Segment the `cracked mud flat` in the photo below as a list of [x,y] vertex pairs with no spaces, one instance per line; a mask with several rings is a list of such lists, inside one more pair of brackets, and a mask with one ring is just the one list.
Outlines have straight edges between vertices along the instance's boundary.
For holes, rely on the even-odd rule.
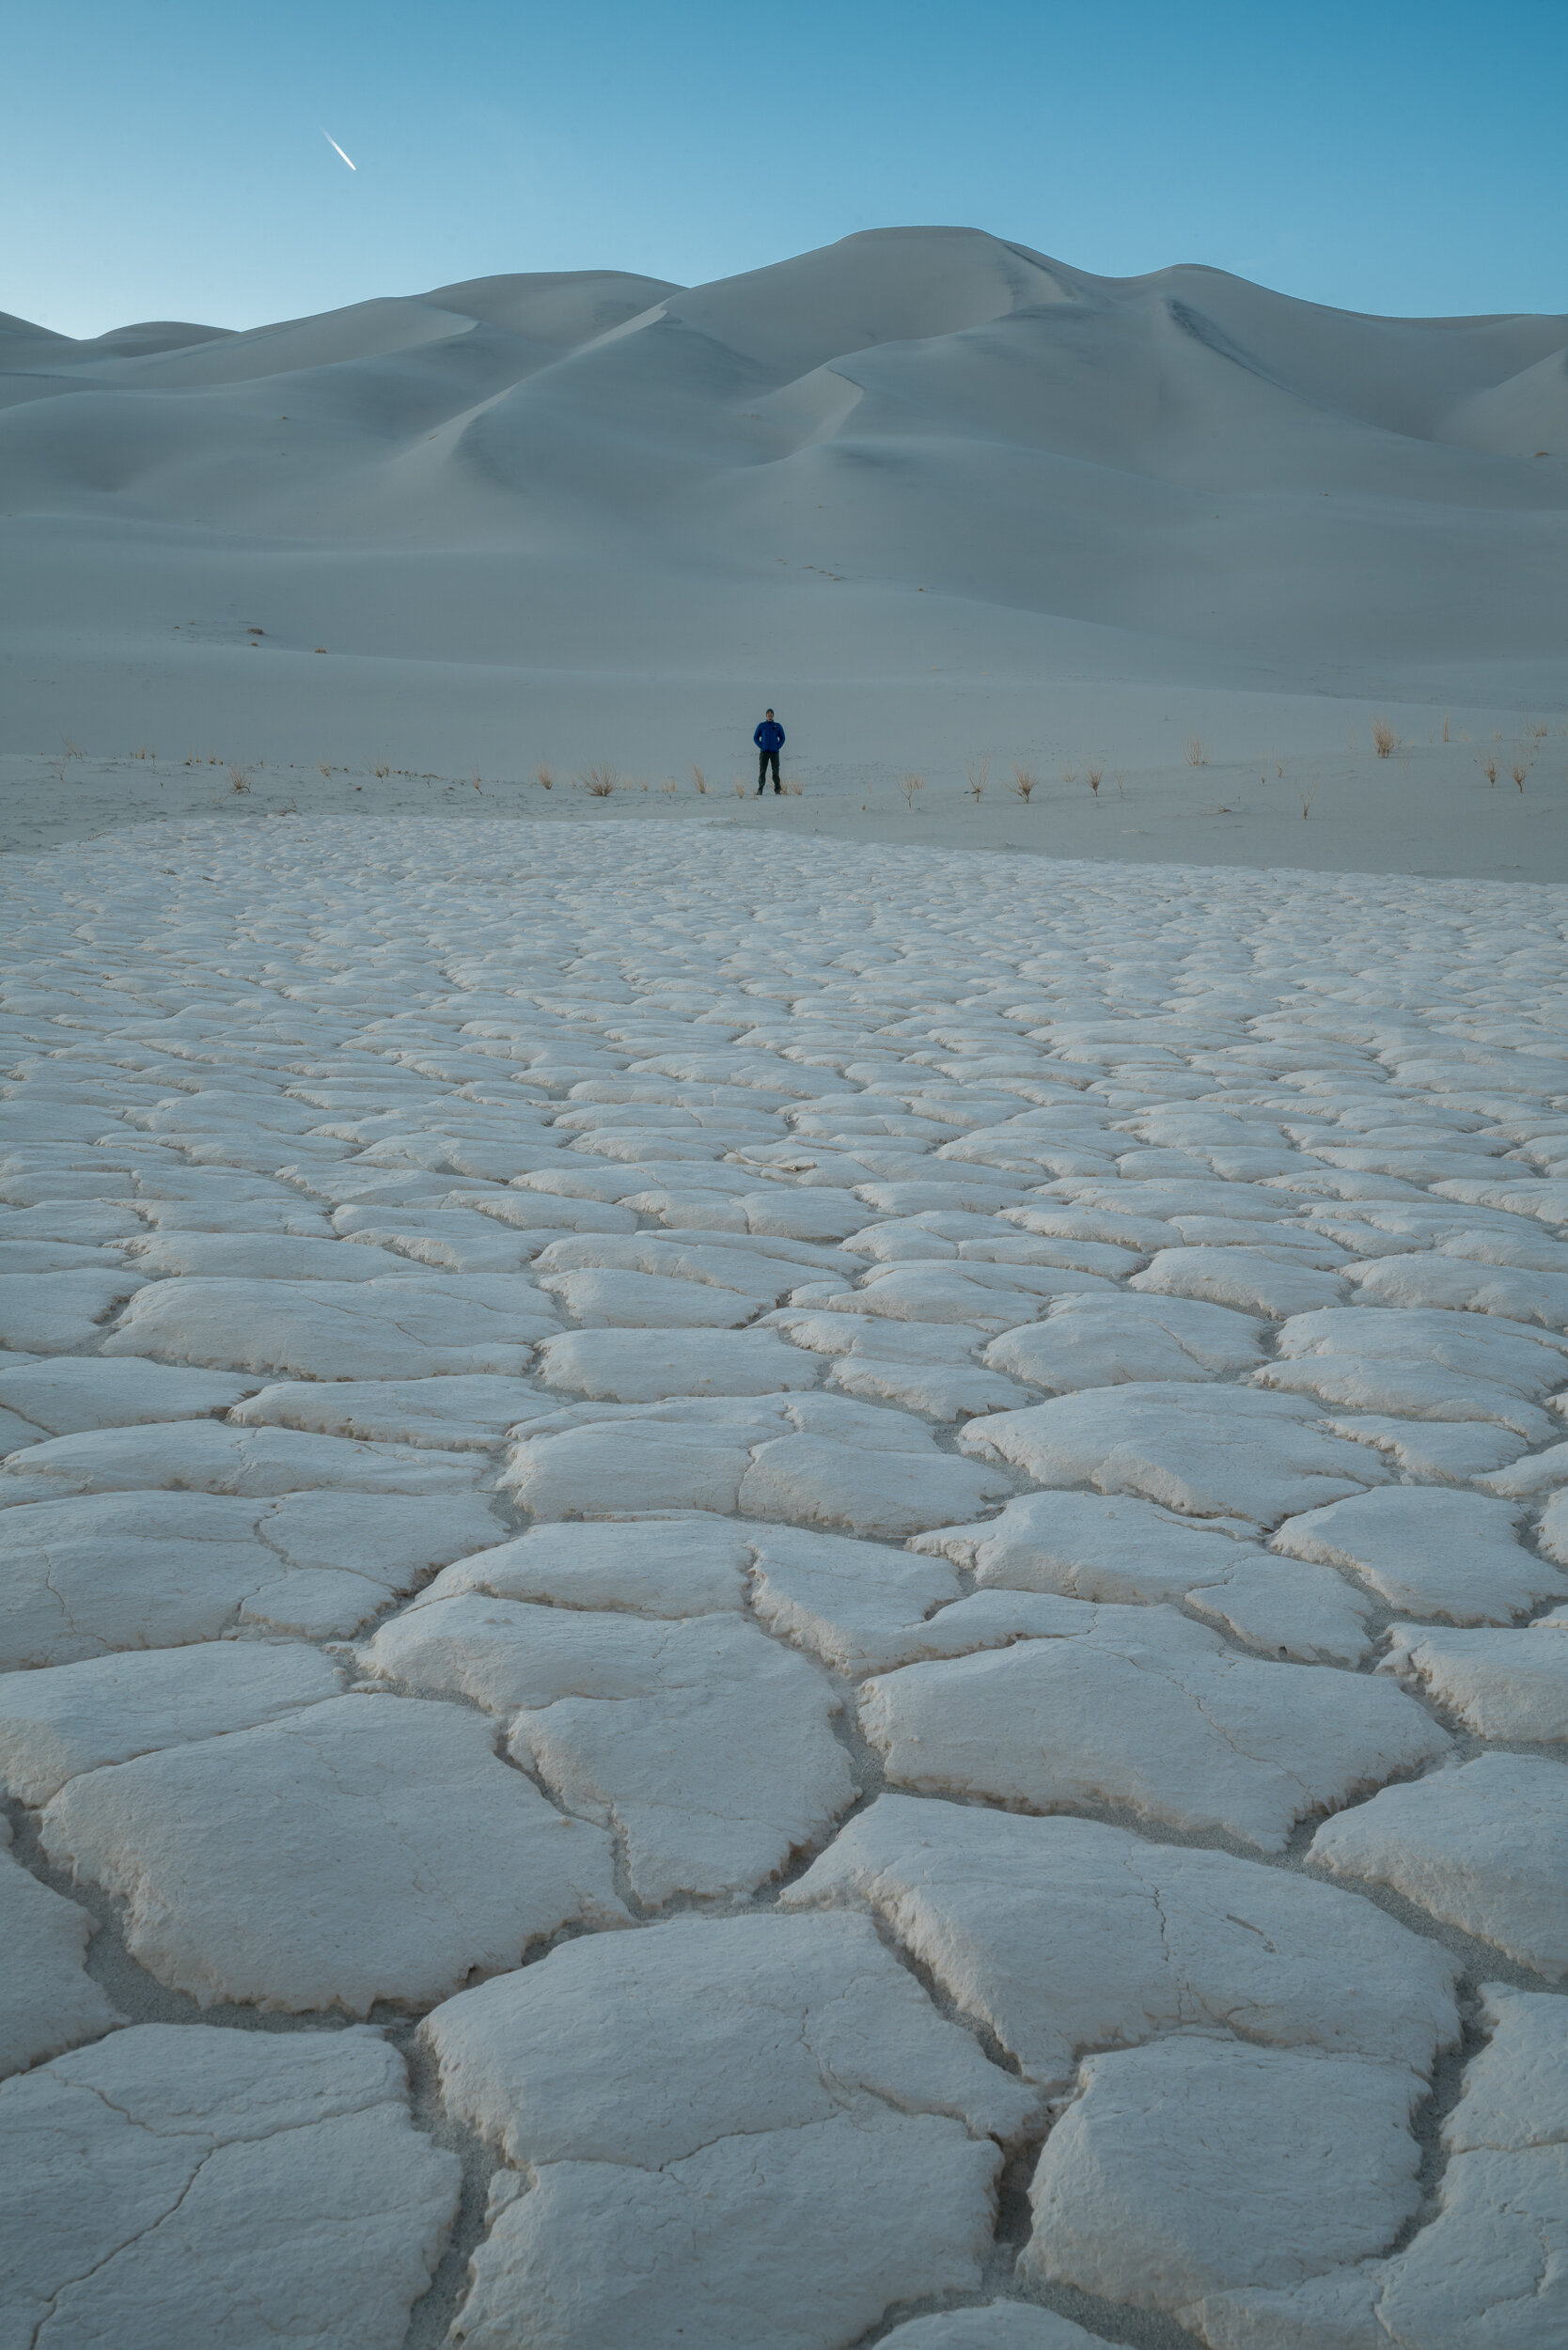
[[286,2342],[338,2350],[1079,2350],[1095,2342],[1247,2350],[1556,2350],[1568,2333],[1568,1080],[1564,892],[1470,884],[1001,862],[962,854],[745,844],[476,824],[320,820],[150,827],[13,863],[0,1182],[0,1775],[6,1785],[0,2122],[9,2176],[0,2350],[250,2350]]

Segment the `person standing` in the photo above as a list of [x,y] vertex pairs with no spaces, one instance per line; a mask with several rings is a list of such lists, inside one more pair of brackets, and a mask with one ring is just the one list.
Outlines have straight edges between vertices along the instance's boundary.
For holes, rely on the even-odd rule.
[[754,742],[760,752],[758,797],[763,793],[768,768],[771,764],[775,793],[780,793],[779,753],[786,740],[784,729],[776,722],[774,712],[770,708],[754,732]]

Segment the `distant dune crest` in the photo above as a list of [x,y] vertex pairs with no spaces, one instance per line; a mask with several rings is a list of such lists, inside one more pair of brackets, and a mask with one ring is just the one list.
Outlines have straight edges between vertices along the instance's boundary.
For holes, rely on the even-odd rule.
[[19,628],[59,628],[75,662],[87,631],[154,641],[158,666],[177,630],[209,626],[238,650],[254,621],[269,650],[554,673],[734,677],[764,703],[792,678],[1105,671],[1124,678],[1198,674],[1222,685],[1383,696],[1401,679],[1420,694],[1555,701],[1568,630],[1568,319],[1534,315],[1429,320],[1367,317],[1300,302],[1199,265],[1107,280],[976,229],[893,227],[693,289],[613,271],[488,276],[239,332],[144,322],[81,343],[0,319],[0,510],[30,533]]
[[[723,396],[722,355],[765,370],[776,391],[822,366],[897,343],[931,343],[1003,326],[1015,331],[962,356],[981,375],[1014,359],[1038,375],[1044,402],[1069,435],[1085,376],[1131,390],[1181,364],[1168,345],[1171,329],[1288,397],[1409,436],[1532,457],[1543,427],[1555,431],[1559,454],[1568,454],[1568,317],[1525,315],[1435,320],[1376,318],[1294,300],[1210,268],[1184,264],[1134,279],[1099,278],[985,233],[959,227],[866,231],[787,261],[693,289],[615,271],[494,275],[237,333],[183,322],[136,322],[80,344],[0,312],[0,359],[30,371],[40,359],[128,388],[197,389],[382,357],[480,331],[576,360],[592,380],[591,347],[630,323],[663,344],[684,329],[714,346],[706,373],[694,358],[679,370],[693,396]],[[516,383],[538,371],[531,352],[514,351],[508,376]],[[637,352],[664,376],[666,351]],[[933,369],[960,354],[919,353]]]

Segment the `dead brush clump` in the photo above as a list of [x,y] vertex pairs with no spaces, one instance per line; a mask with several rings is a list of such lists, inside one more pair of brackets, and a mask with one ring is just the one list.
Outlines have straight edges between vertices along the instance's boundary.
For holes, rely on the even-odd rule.
[[901,785],[906,803],[906,808],[913,812],[916,798],[924,790],[924,777],[916,773],[907,773],[902,777]]
[[789,796],[801,796],[803,792],[803,783],[797,778],[784,777],[781,784],[782,794]]
[[378,761],[372,765],[371,772],[374,777],[379,780],[385,780],[391,773],[389,763],[383,761]]
[[151,761],[156,760],[156,752],[149,747],[143,746],[133,750],[131,756],[133,760],[141,761]]
[[589,796],[599,799],[605,799],[613,795],[619,785],[618,772],[610,765],[601,762],[590,766],[585,775],[578,779],[581,787]]
[[708,790],[708,784],[705,774],[694,761],[689,768],[697,794],[706,796]]
[[1184,746],[1184,754],[1185,763],[1195,768],[1207,764],[1207,754],[1200,737],[1195,735],[1188,739]]
[[232,765],[228,770],[231,791],[238,796],[248,793],[251,788],[252,773],[250,769]]
[[672,796],[678,792],[680,788],[678,779],[674,777],[666,777],[661,782],[660,789],[662,793]]
[[1371,732],[1376,755],[1380,759],[1388,760],[1400,745],[1401,739],[1386,718],[1380,717],[1372,722]]
[[1519,791],[1523,793],[1526,778],[1529,771],[1529,763],[1528,759],[1516,759],[1511,768],[1511,775]]
[[1482,762],[1482,768],[1490,786],[1495,788],[1498,770],[1498,763],[1495,756],[1488,755]]
[[1026,765],[1015,763],[1013,769],[1013,782],[1011,788],[1016,796],[1025,804],[1028,803],[1040,778]]
[[987,759],[967,764],[966,770],[966,789],[970,797],[978,804],[982,797],[988,784],[990,772],[990,763]]
[[1092,794],[1097,797],[1105,774],[1104,761],[1091,763],[1087,767],[1086,777]]
[[536,769],[535,781],[541,790],[549,792],[554,787],[554,773],[548,764],[541,763]]

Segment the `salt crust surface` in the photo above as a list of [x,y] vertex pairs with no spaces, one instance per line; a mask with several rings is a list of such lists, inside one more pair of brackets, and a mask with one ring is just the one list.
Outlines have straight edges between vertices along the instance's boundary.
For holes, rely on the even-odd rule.
[[1217,1633],[1169,1609],[1082,1609],[1075,1622],[1006,1650],[917,1665],[866,1684],[860,1720],[893,1785],[933,1794],[984,1798],[1042,1811],[1089,1805],[1128,1806],[1146,1819],[1190,1831],[1222,1831],[1269,1853],[1282,1850],[1296,1821],[1443,1757],[1450,1741],[1419,1707],[1382,1682],[1348,1675],[1304,1683],[1296,1667],[1239,1655]]
[[[410,2126],[397,2057],[349,2017],[422,2013],[447,2110],[501,2158],[451,2340],[508,2350],[705,2342],[845,2350],[890,2311],[949,2304],[892,2329],[913,2350],[1065,2350],[1167,2313],[1221,2350],[1554,2350],[1562,2327],[1561,2021],[1565,1492],[1563,953],[1557,897],[1482,886],[1085,868],[715,842],[698,872],[655,838],[288,822],[146,830],[18,865],[0,1189],[0,1768],[55,1878],[0,1855],[8,1950],[0,2116],[48,2151],[10,2303],[52,2340],[399,2342],[456,2208],[452,2161]],[[1490,1986],[1427,2205],[1410,2122],[1470,1992],[1438,1934],[1488,1942],[1534,1987]],[[308,2021],[279,2035],[137,2023],[132,1964],[100,1985],[75,1876],[157,1983]],[[1015,2264],[993,2233],[1003,2150],[1021,2147],[1035,2220]],[[1099,2334],[1027,2297],[1098,2294]],[[873,1754],[892,1790],[849,1817]],[[1277,1865],[1298,1822],[1308,1866]]]
[[950,1995],[960,2012],[984,2024],[1027,2076],[1056,2092],[1071,2084],[1079,2057],[1096,2047],[1131,2045],[1173,2029],[1227,2029],[1262,2045],[1313,2047],[1402,2060],[1422,2073],[1458,2033],[1452,1993],[1457,1963],[1371,1905],[1322,1885],[1221,1853],[1151,1844],[1126,1830],[1081,1818],[1039,1819],[886,1794],[846,1826],[835,1842],[782,1897],[787,1907],[852,1903],[870,1907]]
[[463,2321],[465,2341],[495,2346],[513,2338],[518,2292],[526,2293],[533,2341],[674,2344],[693,2337],[741,2349],[765,2309],[768,2340],[792,2345],[847,2337],[875,2322],[906,2278],[917,2295],[976,2288],[1002,2146],[1024,2133],[1038,2108],[1034,2092],[989,2063],[964,2031],[940,2018],[863,1919],[760,1917],[705,1926],[682,1919],[640,1934],[574,1942],[535,1967],[447,2002],[423,2028],[440,2062],[444,2099],[518,2167],[491,2191],[494,2218]]
[[829,1725],[839,1699],[808,1664],[729,1610],[673,1622],[528,1605],[472,1593],[431,1601],[382,1629],[362,1652],[365,1669],[427,1696],[469,1698],[507,1723],[509,1751],[531,1766],[571,1811],[621,1828],[633,1889],[650,1904],[679,1895],[748,1891],[782,1868],[794,1849],[819,1841],[855,1797],[848,1762]]
[[246,1729],[340,1693],[341,1674],[321,1652],[302,1642],[208,1643],[163,1651],[132,1651],[47,1669],[0,1677],[0,1781],[7,1793],[28,1806],[42,1806],[70,1778],[141,1754]]
[[998,2302],[915,2320],[893,2329],[884,2339],[901,2350],[1081,2350],[1105,2338],[1090,2334],[1074,2322],[1052,2311],[1019,2302]]
[[41,1883],[11,1856],[9,1822],[0,1822],[0,1928],[7,1962],[0,1979],[0,2078],[24,2069],[80,2042],[98,2038],[125,2020],[97,1982],[86,1974],[84,1961],[94,1923],[86,1911]]
[[1343,1879],[1386,1883],[1444,1921],[1492,1944],[1553,1982],[1568,1974],[1568,1906],[1560,1898],[1568,1861],[1568,1767],[1557,1761],[1495,1752],[1412,1785],[1385,1789],[1372,1803],[1327,1822],[1313,1838],[1309,1856]]
[[1463,1623],[1511,1622],[1544,1602],[1568,1597],[1568,1579],[1521,1546],[1514,1537],[1519,1512],[1505,1501],[1473,1494],[1402,1485],[1389,1487],[1293,1518],[1277,1529],[1272,1547],[1289,1556],[1352,1571],[1385,1603],[1404,1612]]
[[[1419,2209],[1419,2148],[1407,2125],[1423,2092],[1420,2078],[1403,2066],[1352,2057],[1262,2048],[1200,2035],[1176,2035],[1135,2049],[1091,2056],[1081,2068],[1078,2092],[1048,2139],[1030,2189],[1035,2229],[1022,2259],[1024,2273],[1042,2281],[1069,2283],[1114,2301],[1184,2311],[1209,2295],[1240,2285],[1283,2285],[1359,2258],[1388,2242]],[[1282,2108],[1292,2115],[1289,2131],[1278,2126]]]
[[364,2015],[379,1999],[426,2003],[460,1984],[471,1970],[515,1966],[526,1945],[571,1923],[620,1923],[608,1840],[602,1830],[556,1811],[527,1780],[496,1759],[493,1728],[479,1714],[451,1705],[351,1695],[303,1707],[256,1728],[154,1753],[71,1779],[42,1810],[41,1837],[50,1858],[125,1899],[127,1946],[157,1979],[209,2004],[221,1998],[295,2011],[335,2007]]
[[1233,2290],[1203,2299],[1190,2315],[1200,2337],[1215,2350],[1386,2350],[1389,2343],[1454,2350],[1470,2343],[1507,2344],[1509,2350],[1553,2350],[1568,2319],[1568,2001],[1494,1983],[1482,1987],[1488,2043],[1467,2069],[1463,2095],[1442,2126],[1447,2161],[1431,2218],[1403,2251],[1280,2290]]
[[393,1495],[316,1488],[255,1500],[182,1490],[97,1495],[0,1511],[0,1653],[6,1668],[62,1664],[122,1649],[177,1646],[250,1629],[324,1638],[345,1637],[438,1566],[491,1543],[503,1528],[482,1496],[460,1493]]
[[1381,1669],[1398,1674],[1409,1686],[1420,1686],[1482,1737],[1548,1743],[1568,1739],[1568,1611],[1560,1610],[1557,1619],[1545,1616],[1525,1631],[1464,1631],[1400,1625],[1391,1626],[1389,1649]]
[[411,2127],[403,2067],[395,2051],[366,2030],[304,2037],[152,2024],[121,2032],[0,2086],[0,2117],[13,2155],[1,2342],[9,2350],[46,2341],[155,2345],[201,2341],[263,2350],[283,2339],[329,2350],[397,2350],[414,2300],[424,2291],[458,2203],[459,2162]]

